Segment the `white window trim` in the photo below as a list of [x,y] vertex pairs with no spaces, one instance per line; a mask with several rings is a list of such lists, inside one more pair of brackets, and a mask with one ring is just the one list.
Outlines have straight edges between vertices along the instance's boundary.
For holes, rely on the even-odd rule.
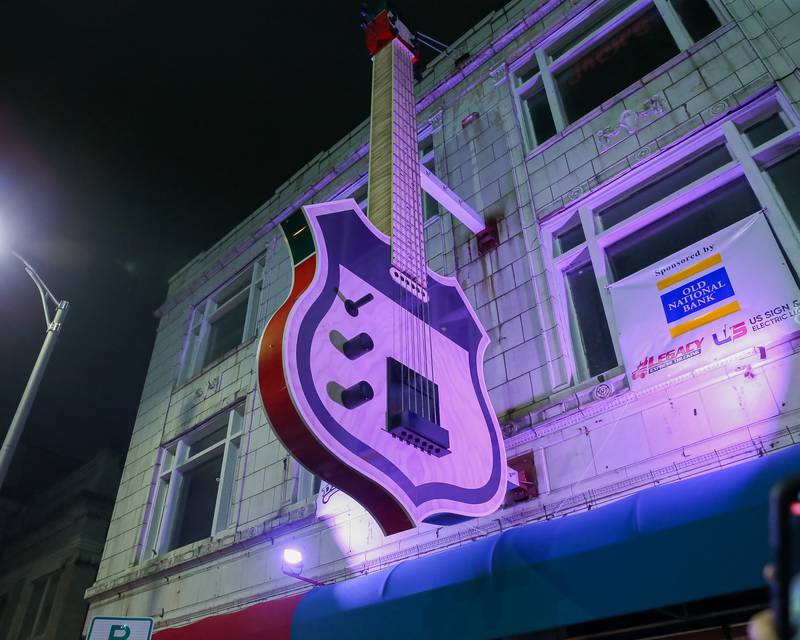
[[[335,200],[353,197],[363,186],[368,184],[368,174],[363,174],[336,193],[333,198]],[[430,137],[432,144],[433,142],[433,134],[431,125],[427,125],[418,132],[418,146]],[[420,166],[434,160],[434,168],[436,170],[435,158],[436,160],[435,145],[433,143],[429,152],[420,156]],[[368,197],[366,196],[356,202],[363,212],[368,208]],[[439,217],[440,213],[423,220],[425,226],[430,224]],[[425,202],[423,197],[423,217],[425,214],[424,208]],[[436,176],[436,171],[431,172]],[[437,204],[441,206],[437,199]]]
[[[148,508],[147,518],[142,533],[142,542],[139,560],[146,560],[167,553],[175,530],[175,516],[182,485],[183,476],[186,472],[212,458],[222,449],[222,462],[212,523],[209,537],[214,537],[236,525],[231,520],[234,504],[234,486],[238,484],[241,491],[241,484],[235,476],[242,439],[244,403],[241,402],[186,433],[176,440],[163,446],[160,451],[155,469],[155,488],[153,500]],[[224,420],[226,425],[226,432],[222,439],[200,451],[190,455],[191,445],[219,428]]]
[[[363,174],[336,194],[333,199],[335,200],[347,198],[352,198],[362,187],[368,183],[368,174]],[[365,197],[357,201],[358,206],[364,211],[367,207],[368,201],[366,194]]]
[[[263,287],[264,267],[262,258],[249,266],[193,308],[182,359],[178,382],[183,384],[220,360],[220,358],[200,366],[200,362],[205,358],[211,325],[233,307],[247,295],[247,306],[240,345],[253,337],[256,333],[257,315]],[[242,290],[218,307],[215,299],[236,286],[243,286]],[[245,289],[244,284],[249,277],[249,284]]]
[[[575,202],[569,207],[539,222],[546,264],[551,265],[548,276],[554,296],[555,313],[561,326],[568,327],[570,338],[565,343],[571,386],[577,386],[589,379],[586,359],[577,347],[581,344],[579,336],[574,332],[578,324],[570,303],[565,273],[588,253],[597,279],[600,294],[619,367],[597,375],[607,375],[620,370],[623,365],[616,323],[607,287],[610,283],[606,248],[636,232],[662,217],[711,191],[742,177],[747,180],[795,271],[800,274],[800,230],[794,223],[788,208],[767,174],[768,166],[796,152],[800,136],[800,118],[780,92],[773,91],[648,160],[641,166],[623,175]],[[730,162],[607,229],[598,229],[597,211],[641,187],[657,180],[699,153],[724,143],[732,158]],[[789,127],[787,131],[755,148],[750,145],[742,131],[752,123],[776,111],[781,109],[784,122]],[[558,235],[578,214],[587,240],[565,252],[558,255]]]
[[[529,152],[545,142],[536,140],[533,124],[525,102],[526,98],[542,86],[551,112],[557,135],[574,125],[578,126],[588,114],[570,123],[555,81],[555,73],[572,63],[600,40],[623,26],[651,7],[655,7],[672,37],[680,53],[685,52],[697,43],[692,39],[670,0],[633,0],[627,3],[616,0],[600,2],[576,15],[564,25],[543,38],[509,66],[514,80],[514,98],[521,116],[525,141]],[[549,53],[549,49],[569,38],[585,21],[591,20],[607,6],[619,4],[614,13],[583,37],[560,53],[554,60]],[[714,0],[706,0],[720,22],[720,30],[730,20]],[[535,60],[539,71],[523,82],[519,82],[516,75]]]

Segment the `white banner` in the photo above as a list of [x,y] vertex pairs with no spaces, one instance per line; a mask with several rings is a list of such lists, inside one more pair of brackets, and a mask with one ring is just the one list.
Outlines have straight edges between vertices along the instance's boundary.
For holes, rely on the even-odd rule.
[[763,346],[781,336],[800,329],[800,293],[763,214],[757,213],[609,286],[626,371],[632,388],[648,387],[754,347]]

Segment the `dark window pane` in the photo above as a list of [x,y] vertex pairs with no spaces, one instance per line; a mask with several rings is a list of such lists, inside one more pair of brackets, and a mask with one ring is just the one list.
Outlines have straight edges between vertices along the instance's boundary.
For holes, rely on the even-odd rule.
[[745,129],[745,133],[753,147],[757,147],[762,144],[776,137],[788,129],[780,117],[777,113]]
[[535,57],[534,57],[524,66],[516,72],[517,77],[522,85],[523,84],[534,76],[539,72]]
[[200,452],[214,444],[218,443],[226,437],[227,433],[227,422],[202,437],[190,446],[189,455],[190,456]]
[[[423,207],[424,219],[427,220],[440,214],[438,202],[429,194],[426,191],[422,190]],[[435,175],[435,161],[432,159],[423,165],[432,173]]]
[[57,590],[60,572],[50,574],[43,602],[37,621],[34,635],[38,636],[44,633],[46,629],[55,596]]
[[245,296],[240,302],[211,324],[209,331],[208,344],[203,366],[217,359],[238,345],[242,342],[248,301]]
[[579,220],[578,223],[573,225],[566,229],[558,233],[556,237],[558,244],[559,253],[564,253],[577,246],[585,242],[585,234]]
[[536,144],[540,144],[555,135],[556,129],[544,89],[540,87],[531,95],[525,99],[532,124],[536,141]]
[[548,52],[552,59],[556,60],[564,53],[576,45],[584,38],[604,24],[623,7],[631,4],[630,0],[622,2],[617,1],[607,2],[601,7],[593,13],[589,19],[583,21],[567,33],[565,37],[560,40],[552,46],[548,48]]
[[366,200],[367,196],[368,190],[367,184],[366,183],[361,187],[354,193],[350,197],[356,201],[356,203],[360,203],[365,200]]
[[431,137],[428,137],[421,143],[419,149],[420,153],[420,157],[423,157],[433,151],[433,141]]
[[218,480],[221,472],[222,456],[221,454],[184,473],[180,496],[175,514],[174,529],[170,549],[177,548],[205,538],[210,537],[217,494]]
[[571,301],[577,321],[582,347],[585,355],[590,376],[598,375],[615,367],[617,362],[596,279],[591,263],[586,263],[566,273],[566,277]]
[[610,35],[598,45],[580,55],[578,59],[556,74],[557,84],[569,121],[574,121],[658,67],[679,52],[672,37],[655,7],[652,7]]
[[669,214],[608,248],[607,253],[615,280],[619,280],[648,266],[734,223],[759,210],[761,206],[745,179],[740,178]]
[[232,285],[219,294],[214,299],[218,307],[220,307],[226,302],[234,297],[249,286],[249,282],[239,282],[237,286]]
[[690,35],[693,41],[697,42],[720,26],[720,23],[716,15],[705,0],[672,0],[672,4]]
[[33,582],[31,593],[27,605],[19,637],[22,640],[26,640],[31,637],[38,612],[41,605],[46,585],[47,577],[42,577]]
[[602,229],[607,229],[688,185],[731,161],[730,155],[724,145],[708,151],[656,181],[638,189],[633,193],[599,211],[598,215]]
[[781,161],[767,170],[769,174],[789,211],[796,226],[800,229],[800,153],[796,153]]
[[424,208],[424,219],[427,220],[438,215],[439,215],[439,206],[437,201],[431,195],[426,192],[423,192],[424,198],[423,204]]

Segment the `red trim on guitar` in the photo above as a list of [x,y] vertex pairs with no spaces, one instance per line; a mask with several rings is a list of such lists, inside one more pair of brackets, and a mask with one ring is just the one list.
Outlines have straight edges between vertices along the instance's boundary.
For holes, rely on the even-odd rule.
[[347,466],[325,449],[313,435],[299,415],[288,391],[282,355],[284,334],[289,313],[296,302],[312,283],[316,270],[316,254],[294,267],[294,283],[288,298],[272,317],[265,328],[259,348],[258,361],[259,385],[263,404],[277,437],[300,463],[355,499],[371,512],[386,536],[413,528],[414,523],[399,503],[385,490],[376,483]]

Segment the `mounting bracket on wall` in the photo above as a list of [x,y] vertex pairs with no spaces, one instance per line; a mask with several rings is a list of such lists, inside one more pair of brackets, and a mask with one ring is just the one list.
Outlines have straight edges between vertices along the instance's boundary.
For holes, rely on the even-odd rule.
[[464,117],[461,122],[462,129],[466,128],[469,124],[476,120],[480,117],[480,112],[472,112]]
[[476,234],[478,252],[480,257],[495,249],[499,244],[499,237],[497,219],[486,220],[486,225],[484,229],[480,231]]

